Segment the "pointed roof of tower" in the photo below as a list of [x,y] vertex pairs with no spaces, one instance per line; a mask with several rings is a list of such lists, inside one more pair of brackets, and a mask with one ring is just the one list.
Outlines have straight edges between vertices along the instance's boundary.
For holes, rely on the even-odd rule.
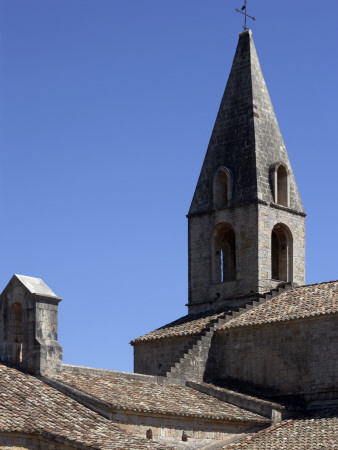
[[6,293],[13,288],[13,283],[15,286],[19,282],[29,293],[40,297],[44,297],[54,299],[58,301],[62,301],[62,298],[57,296],[43,281],[42,279],[33,277],[16,274],[14,274],[9,282],[1,294],[1,295],[5,295]]
[[42,279],[33,277],[15,274],[14,277],[16,277],[28,290],[31,294],[39,295],[40,296],[62,299],[59,297],[44,283]]
[[301,213],[303,209],[287,153],[263,76],[252,37],[252,31],[248,30],[240,33],[239,40],[229,77],[218,113],[190,209],[189,215],[213,210],[213,179],[219,167],[226,167],[232,175],[233,183],[231,204],[245,203],[253,201],[274,202],[270,177],[271,165],[281,162],[286,166],[289,174],[290,208]]

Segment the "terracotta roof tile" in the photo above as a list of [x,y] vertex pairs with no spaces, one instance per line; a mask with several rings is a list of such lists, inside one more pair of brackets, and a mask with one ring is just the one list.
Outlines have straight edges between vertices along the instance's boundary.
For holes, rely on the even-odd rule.
[[0,432],[35,433],[77,448],[118,449],[163,449],[163,445],[158,445],[145,439],[135,438],[120,429],[117,425],[102,417],[61,393],[53,389],[33,376],[21,372],[15,369],[0,365]]
[[287,291],[274,298],[273,298],[226,323],[218,329],[223,330],[238,327],[242,327],[287,321],[320,316],[338,313],[338,281],[331,281],[322,283],[298,287]]
[[133,345],[139,342],[146,341],[169,338],[184,336],[192,336],[200,334],[204,328],[208,327],[212,321],[217,319],[221,314],[214,314],[206,313],[204,314],[196,315],[192,316],[187,315],[180,318],[151,332],[133,340],[131,343]]
[[338,408],[320,410],[314,411],[300,418],[287,420],[272,426],[250,436],[238,442],[222,447],[225,449],[235,449],[258,450],[274,449],[283,450],[295,449],[299,450],[330,449],[338,449]]
[[227,403],[226,403],[187,387],[164,383],[159,384],[154,377],[154,382],[134,379],[122,376],[97,374],[90,372],[83,372],[65,369],[62,375],[52,377],[55,379],[95,398],[111,404],[112,408],[133,411],[180,416],[188,416],[240,422],[252,422],[265,425],[270,422],[263,417]]

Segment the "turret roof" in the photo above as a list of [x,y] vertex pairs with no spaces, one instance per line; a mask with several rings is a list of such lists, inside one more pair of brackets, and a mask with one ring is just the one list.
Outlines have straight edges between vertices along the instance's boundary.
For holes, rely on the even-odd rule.
[[31,294],[33,294],[46,297],[60,298],[44,283],[42,279],[33,277],[15,274],[14,277],[18,279],[26,288]]

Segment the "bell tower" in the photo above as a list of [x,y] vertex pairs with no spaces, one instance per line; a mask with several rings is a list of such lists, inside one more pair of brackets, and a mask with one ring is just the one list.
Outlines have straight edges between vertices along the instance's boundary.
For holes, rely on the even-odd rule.
[[189,313],[217,310],[228,306],[245,302],[284,283],[300,285],[305,283],[305,215],[288,156],[263,76],[250,29],[241,33],[229,77],[220,106],[188,215],[189,277]]

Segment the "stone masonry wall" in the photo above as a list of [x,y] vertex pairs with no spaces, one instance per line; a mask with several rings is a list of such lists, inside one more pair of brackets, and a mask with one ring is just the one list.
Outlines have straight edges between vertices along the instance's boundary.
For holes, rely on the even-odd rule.
[[[211,309],[213,304],[221,307],[223,301],[228,306],[226,299],[257,292],[266,292],[276,287],[276,283],[272,280],[271,265],[271,236],[274,225],[283,224],[289,229],[292,236],[292,267],[290,279],[282,281],[291,281],[299,285],[305,284],[305,217],[282,206],[270,204],[257,203],[244,205],[213,212],[199,216],[189,217],[189,313],[196,313]],[[233,227],[236,237],[236,280],[222,283],[215,283],[213,279],[214,263],[213,244],[213,232],[218,223],[228,223]]]
[[337,397],[338,385],[338,363],[337,359],[338,347],[338,316],[327,317],[267,325],[258,327],[240,328],[216,333],[215,342],[215,353],[217,360],[215,361],[216,377],[223,379],[229,378],[277,391],[282,394],[303,394],[309,398],[326,398]]
[[239,434],[248,432],[253,428],[253,424],[245,424],[226,422],[196,418],[179,418],[157,417],[138,415],[130,415],[118,413],[113,415],[113,420],[118,423],[121,428],[132,434],[142,437],[146,437],[146,433],[150,428],[153,434],[153,438],[169,438],[171,443],[182,440],[182,433],[185,432],[191,439],[208,439],[219,440],[231,437],[235,437]]
[[36,302],[36,322],[35,320],[36,328],[35,332],[36,334],[36,338],[40,343],[39,351],[40,355],[39,370],[41,374],[46,374],[50,372],[62,372],[62,363],[63,355],[62,348],[58,341],[58,305],[46,300],[44,301]]
[[153,341],[139,342],[134,345],[134,372],[149,375],[164,375],[167,370],[174,364],[180,351],[187,345],[188,345],[193,341],[193,337],[180,337]]
[[265,292],[271,289],[271,234],[273,229],[276,224],[281,223],[288,227],[292,235],[292,262],[292,279],[288,280],[300,285],[305,285],[305,217],[291,212],[287,208],[270,206],[262,204],[258,204],[258,240],[259,244],[258,251],[259,277],[259,292]]
[[[257,204],[248,204],[209,213],[202,216],[189,217],[189,313],[199,312],[204,310],[203,302],[207,303],[224,299],[258,291],[257,242]],[[221,223],[228,223],[233,227],[236,237],[236,280],[222,283],[213,283],[213,261],[214,257],[212,248],[213,236],[216,225]]]

